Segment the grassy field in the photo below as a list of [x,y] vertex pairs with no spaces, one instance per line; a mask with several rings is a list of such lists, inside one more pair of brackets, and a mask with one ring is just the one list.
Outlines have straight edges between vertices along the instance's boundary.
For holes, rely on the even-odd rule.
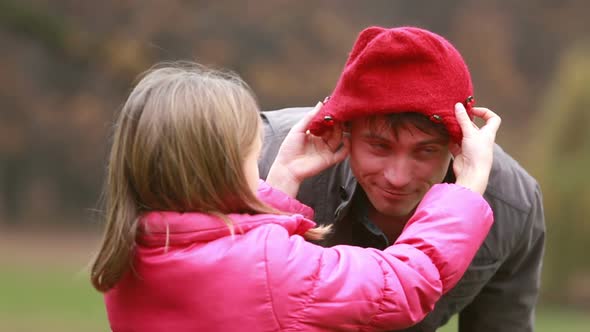
[[3,266],[0,276],[0,316],[0,331],[91,331],[108,331],[108,326],[101,295],[94,291],[90,286],[86,276],[75,272],[66,270],[56,271],[37,271],[33,269],[13,268]]
[[[85,266],[97,241],[96,236],[58,235],[49,237],[41,236],[10,235],[0,232],[0,331],[27,332],[31,331],[62,332],[84,331],[89,332],[109,330],[101,296],[90,286]],[[537,332],[566,332],[589,331],[590,323],[590,315],[563,308],[552,308],[544,306],[539,311],[537,319]],[[448,332],[457,330],[455,319],[439,331]]]
[[[535,332],[586,332],[590,330],[590,314],[575,310],[546,306],[541,306],[537,312],[536,327]],[[446,325],[438,330],[440,332],[453,332],[457,331],[457,319],[455,317]]]
[[98,242],[98,237],[94,234],[29,231],[8,231],[0,229],[0,331],[22,332],[37,331],[55,332],[86,331],[109,331],[101,295],[90,286],[86,266]]

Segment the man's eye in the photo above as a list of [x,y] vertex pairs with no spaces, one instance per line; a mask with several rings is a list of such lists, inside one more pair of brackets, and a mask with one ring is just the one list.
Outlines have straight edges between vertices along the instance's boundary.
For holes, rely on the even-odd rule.
[[388,148],[388,145],[383,143],[371,142],[373,143],[369,143],[371,147],[378,149],[383,150]]
[[418,150],[418,152],[422,154],[427,155],[435,154],[439,152],[439,149],[435,147],[424,147]]

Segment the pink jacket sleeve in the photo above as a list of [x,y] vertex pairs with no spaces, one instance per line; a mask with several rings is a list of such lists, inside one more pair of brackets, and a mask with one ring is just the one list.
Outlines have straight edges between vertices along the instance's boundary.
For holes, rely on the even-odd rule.
[[309,219],[313,219],[314,214],[314,210],[279,190],[272,187],[263,180],[259,180],[259,185],[257,193],[258,198],[265,203],[281,211],[294,214],[300,214]]
[[[421,321],[443,294],[458,282],[490,229],[493,219],[491,209],[482,196],[460,186],[451,184],[440,184],[431,188],[408,223],[398,241],[384,251],[348,246],[336,246],[332,248],[321,248],[305,241],[300,236],[291,236],[287,247],[266,248],[269,286],[277,319],[284,329],[299,329],[312,331],[335,330],[346,330],[365,331],[402,329]],[[268,247],[281,241],[266,241]]]

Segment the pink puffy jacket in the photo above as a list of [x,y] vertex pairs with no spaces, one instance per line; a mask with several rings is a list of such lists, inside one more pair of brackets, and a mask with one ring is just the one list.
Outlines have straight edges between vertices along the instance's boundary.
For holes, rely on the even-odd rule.
[[321,247],[305,241],[301,235],[313,226],[311,209],[262,182],[258,193],[264,201],[294,215],[228,215],[236,225],[236,236],[231,236],[226,225],[214,216],[197,213],[149,212],[141,220],[141,228],[150,230],[139,238],[134,262],[135,274],[130,272],[104,296],[112,331],[338,331],[368,331],[401,329],[420,321],[433,307],[438,299],[458,282],[488,232],[493,220],[491,209],[480,195],[454,184],[436,184],[426,195],[396,243],[383,251],[349,246]]

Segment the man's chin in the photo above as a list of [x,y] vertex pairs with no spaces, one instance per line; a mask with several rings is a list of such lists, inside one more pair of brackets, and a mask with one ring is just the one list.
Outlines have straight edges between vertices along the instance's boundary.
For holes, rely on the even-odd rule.
[[381,214],[392,218],[397,220],[408,219],[413,215],[413,210],[408,211],[390,210],[386,210],[382,212],[381,213]]
[[401,203],[397,206],[393,204],[379,204],[382,206],[376,207],[376,210],[382,215],[397,219],[402,219],[404,218],[409,219],[413,214],[417,205],[412,203],[407,203],[403,202],[406,204],[401,204]]

